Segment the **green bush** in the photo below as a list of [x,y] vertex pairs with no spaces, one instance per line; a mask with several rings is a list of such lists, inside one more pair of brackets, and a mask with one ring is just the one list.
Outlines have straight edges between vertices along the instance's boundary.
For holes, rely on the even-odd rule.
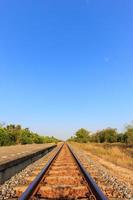
[[75,136],[70,138],[69,141],[73,141],[81,143],[87,143],[90,139],[90,135],[89,131],[86,130],[82,128],[78,130],[75,134]]
[[130,144],[128,143],[133,143],[133,125],[128,125],[126,128],[126,133],[125,131],[123,138],[124,136],[124,142]]
[[0,128],[0,146],[4,146],[13,144],[13,140],[12,142],[10,135],[6,132],[7,131],[2,128]]
[[30,144],[34,143],[38,144],[47,143],[57,143],[59,140],[53,137],[45,136],[41,136],[36,133],[31,132],[28,128],[23,129],[20,125],[16,125],[12,124],[8,125],[5,127],[4,126],[0,124],[0,146],[10,145],[17,144]]
[[39,134],[33,134],[33,142],[37,144],[41,144],[44,143],[44,137],[42,136],[37,135]]
[[59,140],[52,136],[53,137],[45,136],[44,137],[44,143],[57,143]]
[[69,141],[73,141],[81,143],[93,142],[100,143],[113,143],[118,142],[130,144],[133,144],[133,125],[128,125],[126,128],[126,129],[125,133],[119,133],[118,134],[117,129],[109,128],[104,129],[96,132],[97,133],[92,134],[88,133],[90,132],[82,128],[77,131],[74,136],[73,136],[68,139]]
[[23,144],[32,144],[33,142],[33,134],[28,130],[30,129],[25,129],[21,131],[20,143]]

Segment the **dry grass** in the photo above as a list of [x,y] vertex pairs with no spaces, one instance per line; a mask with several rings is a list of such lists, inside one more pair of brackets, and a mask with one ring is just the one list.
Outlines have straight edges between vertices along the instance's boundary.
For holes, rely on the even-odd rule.
[[127,147],[120,144],[99,144],[95,143],[83,144],[76,143],[76,146],[79,148],[81,148],[91,153],[92,154],[104,159],[110,162],[119,166],[124,167],[129,169],[133,169],[133,156],[132,158],[133,148],[131,147]]

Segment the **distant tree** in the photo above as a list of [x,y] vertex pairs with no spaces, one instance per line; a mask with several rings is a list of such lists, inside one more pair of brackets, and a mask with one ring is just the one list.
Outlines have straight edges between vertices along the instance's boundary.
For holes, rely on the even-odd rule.
[[78,130],[75,134],[75,139],[74,137],[75,141],[80,142],[81,142],[85,143],[89,141],[90,137],[89,133],[90,135],[89,131],[85,130],[87,129],[82,128]]
[[32,144],[33,142],[33,137],[29,130],[30,129],[24,129],[23,131],[22,129],[21,136],[20,140],[21,144]]
[[75,136],[71,136],[67,141],[75,141]]
[[102,142],[101,143],[105,142],[114,143],[112,142],[117,142],[117,133],[116,129],[110,128],[106,128],[108,129],[104,129],[98,132],[97,133],[98,142]]
[[10,136],[5,130],[5,129],[0,127],[0,146],[4,146],[13,144],[12,140],[11,140]]
[[133,124],[129,124],[131,125],[126,126],[126,130],[123,137],[124,138],[124,142],[127,143],[133,143]]
[[44,136],[44,143],[57,143],[59,140],[52,136],[51,137],[49,136]]
[[102,131],[97,131],[96,133],[90,134],[90,132],[85,129],[82,128],[78,130],[74,136],[69,139],[69,141],[72,141],[81,142],[85,143],[89,141],[90,142],[101,142],[99,143],[108,142],[110,143],[117,142],[117,134],[118,134],[116,129],[109,128],[101,130]]
[[112,128],[109,128],[105,130],[105,141],[110,143],[117,142],[117,130]]
[[117,136],[117,142],[119,142],[123,143],[124,141],[124,134],[122,133],[118,133]]
[[118,134],[117,129],[113,128],[108,128],[98,131],[95,133],[91,134],[86,130],[83,128],[79,129],[75,134],[75,135],[69,138],[68,141],[83,142],[90,142],[105,143],[103,142],[111,143],[120,142],[122,143],[133,144],[133,122],[126,126],[125,131],[124,133],[119,133]]
[[41,144],[44,143],[44,137],[43,136],[39,136],[36,132],[35,135],[33,132],[33,142],[37,144]]
[[16,144],[20,143],[21,131],[21,127],[22,126],[18,125],[11,124],[6,126],[6,130],[10,136],[13,143]]
[[90,135],[90,142],[96,142],[94,143],[100,142],[99,136],[99,132],[97,132]]
[[0,146],[10,145],[17,144],[30,144],[35,143],[39,144],[44,143],[57,143],[59,140],[52,136],[51,137],[47,136],[41,136],[36,133],[31,132],[28,128],[23,129],[21,126],[21,125],[10,124],[6,126],[2,123],[0,123]]

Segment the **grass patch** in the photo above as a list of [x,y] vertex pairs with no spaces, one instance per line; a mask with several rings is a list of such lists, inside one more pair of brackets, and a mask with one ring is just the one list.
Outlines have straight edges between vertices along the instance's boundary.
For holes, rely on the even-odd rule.
[[133,170],[133,148],[132,146],[128,146],[121,144],[110,144],[104,143],[106,144],[90,143],[85,144],[77,143],[73,143],[79,148],[81,148],[91,153],[92,154],[104,159],[105,160],[122,167],[128,168]]

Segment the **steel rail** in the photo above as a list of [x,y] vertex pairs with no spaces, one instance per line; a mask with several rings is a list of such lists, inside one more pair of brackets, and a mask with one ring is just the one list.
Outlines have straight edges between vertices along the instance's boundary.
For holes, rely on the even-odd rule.
[[76,155],[68,143],[67,145],[68,147],[73,156],[76,161],[76,162],[78,165],[88,184],[92,192],[96,198],[98,200],[108,200],[107,198],[101,190],[97,185],[96,183],[90,175],[83,166]]
[[42,179],[44,175],[47,171],[51,165],[52,163],[60,152],[64,144],[64,142],[62,145],[53,157],[49,160],[45,166],[37,176],[31,183],[25,191],[24,191],[19,199],[20,200],[28,200],[33,195],[35,190]]

